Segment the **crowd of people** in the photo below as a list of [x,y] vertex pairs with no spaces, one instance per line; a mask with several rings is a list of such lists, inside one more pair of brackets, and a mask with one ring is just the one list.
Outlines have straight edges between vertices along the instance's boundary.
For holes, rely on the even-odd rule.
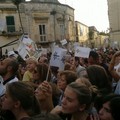
[[49,66],[50,57],[49,53],[45,54],[41,54],[37,60],[35,57],[30,57],[25,60],[22,59],[19,53],[15,52],[15,54],[11,54],[4,58],[1,58],[0,65],[0,120],[61,120],[120,120],[120,50],[110,48],[106,51],[102,50],[104,49],[92,50],[90,51],[89,58],[83,58],[74,56],[74,53],[67,52],[70,57],[65,59],[65,65],[64,70],[59,70],[59,68],[54,66]]

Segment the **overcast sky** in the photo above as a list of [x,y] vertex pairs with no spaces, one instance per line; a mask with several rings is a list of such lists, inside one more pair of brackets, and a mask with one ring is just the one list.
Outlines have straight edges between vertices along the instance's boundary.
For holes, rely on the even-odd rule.
[[96,27],[98,31],[106,31],[109,26],[108,15],[108,11],[107,0],[58,0],[60,3],[67,4],[75,9],[75,20],[82,22],[82,23],[87,25],[88,26],[94,26]]

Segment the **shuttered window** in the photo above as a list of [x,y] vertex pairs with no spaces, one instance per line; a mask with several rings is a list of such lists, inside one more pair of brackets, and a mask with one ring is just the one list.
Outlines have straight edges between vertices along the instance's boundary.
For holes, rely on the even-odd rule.
[[14,16],[6,16],[6,20],[7,28],[7,32],[15,32],[15,25]]

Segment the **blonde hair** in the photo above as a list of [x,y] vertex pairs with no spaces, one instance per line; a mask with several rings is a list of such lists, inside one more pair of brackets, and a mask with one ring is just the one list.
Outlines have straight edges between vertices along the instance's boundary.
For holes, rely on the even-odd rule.
[[28,58],[27,57],[26,62],[31,61],[35,63],[36,65],[37,63],[37,59],[33,56],[32,56]]

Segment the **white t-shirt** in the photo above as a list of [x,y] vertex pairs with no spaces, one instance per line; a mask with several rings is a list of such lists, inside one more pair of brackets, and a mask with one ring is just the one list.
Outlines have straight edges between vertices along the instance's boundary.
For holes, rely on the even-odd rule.
[[4,95],[5,93],[5,89],[6,91],[5,86],[4,84],[3,86],[3,79],[0,75],[0,96]]
[[119,94],[120,96],[120,79],[117,83],[117,84],[116,88],[114,92],[115,94]]
[[2,76],[0,76],[0,96],[4,95],[6,90],[6,86],[8,83],[12,83],[13,82],[18,81],[18,79],[19,78],[15,77],[9,81],[4,85],[3,82],[4,82]]
[[117,72],[120,77],[120,62],[118,65],[114,66],[115,71]]

